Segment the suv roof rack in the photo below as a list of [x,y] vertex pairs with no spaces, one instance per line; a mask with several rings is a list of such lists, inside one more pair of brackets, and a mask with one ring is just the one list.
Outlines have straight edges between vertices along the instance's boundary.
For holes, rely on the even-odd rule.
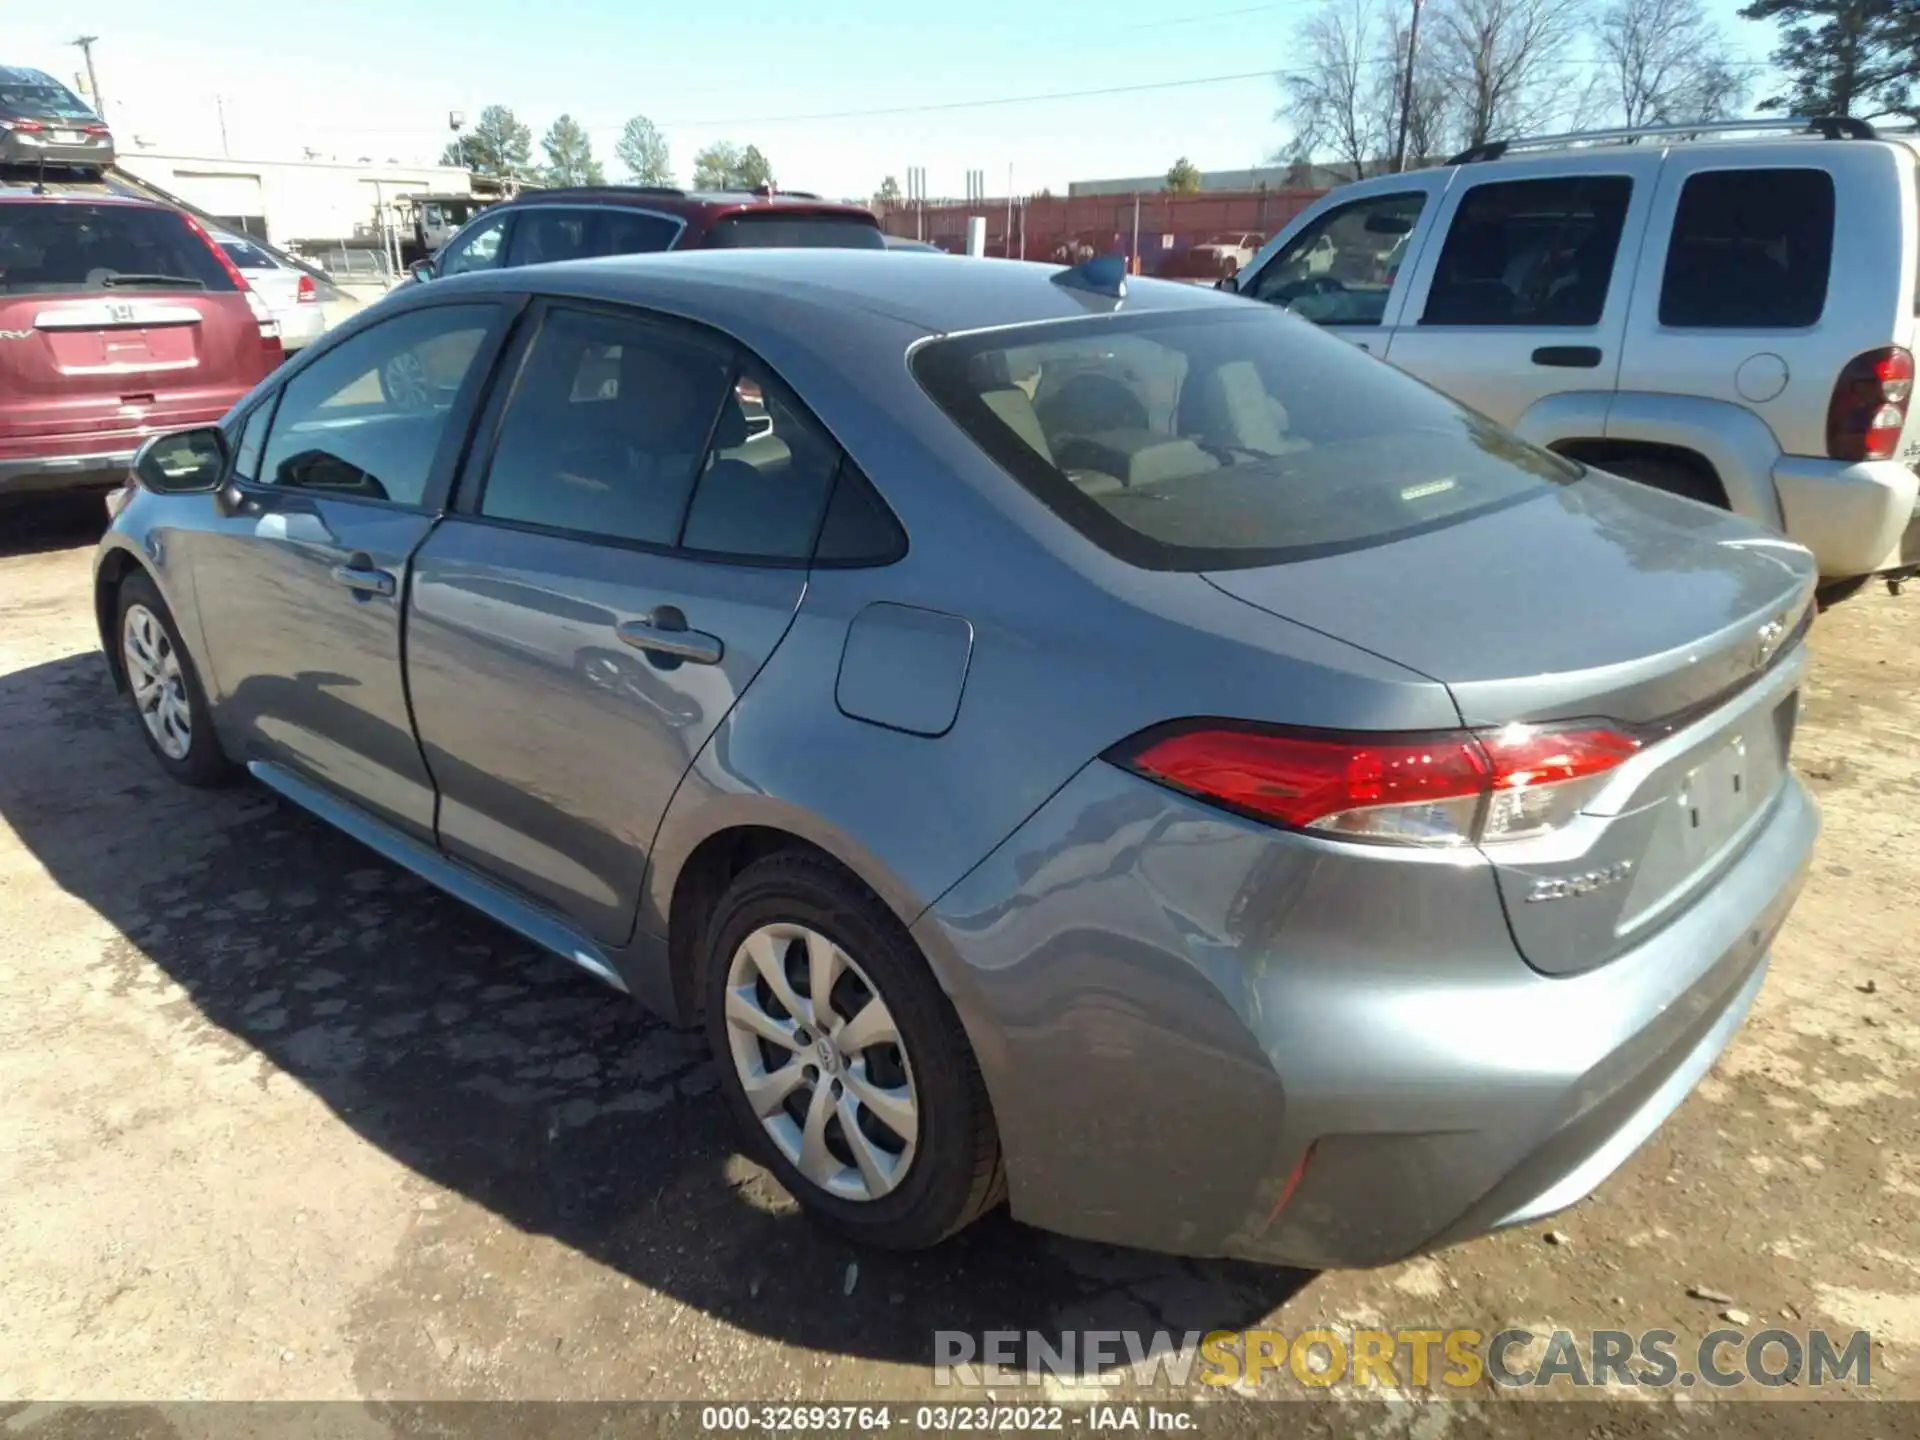
[[1519,149],[1547,149],[1587,143],[1632,143],[1646,137],[1688,137],[1711,134],[1791,130],[1814,133],[1830,140],[1850,139],[1873,140],[1879,134],[1869,122],[1849,116],[1792,117],[1765,119],[1707,121],[1627,127],[1490,141],[1470,147],[1442,162],[1449,166],[1493,161]]

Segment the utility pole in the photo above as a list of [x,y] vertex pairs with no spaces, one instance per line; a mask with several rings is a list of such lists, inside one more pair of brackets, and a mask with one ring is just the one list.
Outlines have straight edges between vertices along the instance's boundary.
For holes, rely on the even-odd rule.
[[231,153],[224,113],[224,106],[223,97],[216,93],[214,97],[220,132],[223,155],[227,158],[231,158]]
[[93,58],[92,47],[100,37],[94,35],[82,35],[69,42],[83,51],[91,96],[95,110],[102,120],[106,120],[106,107],[99,88]]
[[1403,78],[1402,93],[1394,165],[1395,173],[1403,173],[1406,167],[1406,152],[1410,115],[1414,93],[1414,65],[1422,0],[1413,0],[1413,5]]

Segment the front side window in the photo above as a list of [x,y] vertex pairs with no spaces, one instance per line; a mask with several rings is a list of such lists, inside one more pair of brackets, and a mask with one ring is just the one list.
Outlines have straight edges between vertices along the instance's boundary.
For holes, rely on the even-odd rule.
[[590,254],[589,233],[595,213],[587,209],[530,208],[521,213],[509,249],[508,264],[513,268],[582,258]]
[[1708,171],[1688,177],[1680,194],[1662,283],[1659,322],[1675,328],[1804,328],[1819,322],[1828,290],[1835,217],[1833,177],[1823,169],[1783,169]]
[[1421,321],[1423,325],[1494,326],[1591,326],[1600,323],[1633,184],[1627,176],[1584,176],[1480,184],[1469,189],[1457,208],[1441,254]]
[[1284,307],[1318,324],[1379,325],[1411,236],[1427,198],[1423,191],[1371,197],[1335,208],[1297,234],[1245,288],[1251,297]]
[[1125,561],[1152,569],[1205,570],[1272,564],[1376,545],[1530,500],[1577,479],[1582,472],[1353,347],[1257,306],[1057,322],[937,340],[916,351],[913,370],[925,388],[970,437],[1069,525]]
[[283,388],[257,479],[269,485],[410,506],[423,504],[449,417],[497,314],[493,305],[429,307],[396,316],[342,342],[292,378]]
[[551,310],[529,350],[503,417],[478,508],[487,517],[618,540],[666,546],[676,544],[691,494],[733,383],[733,358],[728,348],[677,327],[625,316],[559,308]]
[[448,276],[498,267],[501,262],[502,244],[509,216],[500,216],[454,236],[443,251],[434,268],[439,275]]

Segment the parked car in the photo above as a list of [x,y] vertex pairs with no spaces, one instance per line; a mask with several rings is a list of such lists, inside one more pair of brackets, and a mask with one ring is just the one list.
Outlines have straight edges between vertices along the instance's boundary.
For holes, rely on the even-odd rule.
[[[1816,573],[1810,555],[1755,526],[1557,457],[1293,318],[1194,286],[1122,279],[1114,259],[1072,270],[957,258],[928,273],[878,253],[769,250],[562,264],[466,275],[397,295],[308,347],[219,425],[153,441],[97,556],[97,607],[109,662],[160,768],[189,785],[218,782],[236,768],[522,934],[680,1021],[702,1019],[741,1133],[813,1215],[862,1242],[931,1245],[1001,1201],[1030,1223],[1100,1240],[1309,1266],[1376,1264],[1570,1205],[1622,1162],[1702,1077],[1743,1019],[1810,858],[1817,816],[1788,764]],[[386,384],[432,346],[465,362],[433,390]],[[741,400],[745,376],[771,429],[755,436]]]
[[247,237],[220,232],[209,232],[278,322],[282,347],[288,353],[298,352],[328,328],[316,281],[310,274],[277,258],[268,250]]
[[59,82],[43,72],[31,68],[0,66],[0,165],[34,167],[45,165],[103,171],[115,162],[115,145],[109,129],[98,114]]
[[133,199],[45,196],[0,192],[0,495],[77,488],[107,489],[122,482],[138,445],[154,432],[216,421],[282,359],[276,323],[230,260],[194,221],[172,208]]
[[435,256],[410,266],[410,279],[420,281],[483,270],[602,256],[718,248],[803,247],[882,249],[888,243],[873,214],[860,206],[824,201],[813,195],[766,191],[754,193],[687,192],[667,187],[601,186],[523,191],[517,198],[489,207],[446,243]]
[[1913,136],[1879,136],[1863,121],[1835,120],[1798,135],[1777,133],[1806,122],[1753,121],[1651,128],[1480,146],[1439,167],[1340,187],[1297,218],[1240,275],[1239,292],[1293,309],[1558,453],[1751,518],[1813,549],[1830,600],[1877,574],[1896,577],[1920,570],[1920,513],[1916,509],[1920,424],[1912,409],[1920,221]]
[[1216,280],[1235,275],[1264,245],[1266,236],[1252,232],[1227,232],[1213,236],[1189,248],[1183,256],[1178,257],[1177,278]]

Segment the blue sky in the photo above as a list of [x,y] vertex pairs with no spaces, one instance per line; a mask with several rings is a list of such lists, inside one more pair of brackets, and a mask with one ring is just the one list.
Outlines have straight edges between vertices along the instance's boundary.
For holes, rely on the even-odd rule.
[[[4,59],[71,78],[82,63],[71,37],[97,33],[96,63],[116,131],[171,149],[220,153],[220,107],[234,156],[294,157],[308,147],[339,158],[432,159],[447,139],[446,112],[505,102],[539,133],[563,110],[584,122],[603,161],[626,117],[643,112],[663,128],[682,181],[699,146],[721,138],[760,146],[785,186],[859,195],[919,164],[935,194],[961,194],[966,169],[984,169],[989,193],[1004,194],[1011,163],[1016,190],[1063,189],[1069,180],[1157,173],[1182,154],[1207,170],[1260,164],[1286,139],[1271,71],[1286,66],[1292,25],[1319,0],[1053,0],[976,0],[931,6],[883,0],[735,0],[715,5],[556,0],[539,6],[486,0],[426,7],[357,0],[291,10],[225,0],[156,5],[150,0],[77,0],[58,24],[9,22]],[[1215,84],[1024,104],[821,119],[793,118],[1236,75],[1249,77]],[[1762,60],[1771,45],[1770,28],[1735,20],[1736,0],[1707,0],[1744,58]]]

